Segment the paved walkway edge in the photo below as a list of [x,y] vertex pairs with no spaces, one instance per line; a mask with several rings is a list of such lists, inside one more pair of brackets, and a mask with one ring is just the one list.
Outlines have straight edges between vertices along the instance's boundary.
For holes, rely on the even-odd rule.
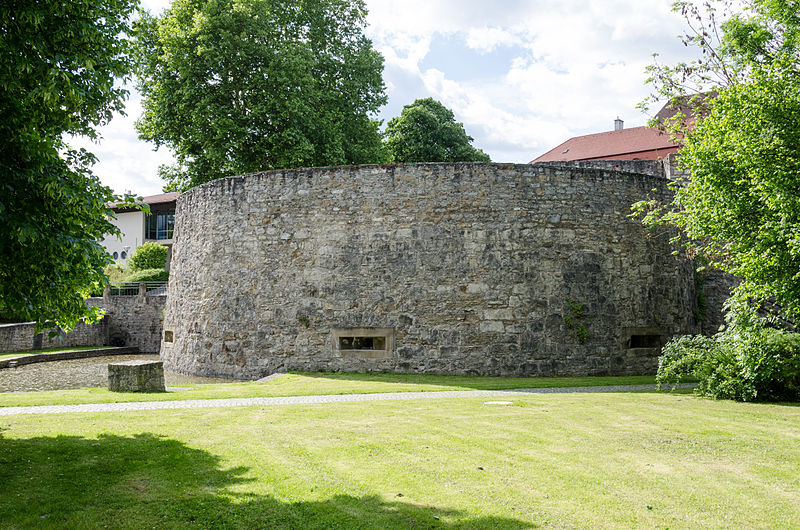
[[[85,412],[117,412],[151,410],[262,406],[269,406],[377,401],[464,398],[475,397],[511,397],[529,394],[624,392],[648,390],[655,390],[657,385],[633,385],[578,387],[495,390],[412,392],[330,395],[244,398],[137,402],[15,407],[0,407],[0,416],[31,414],[78,413]],[[696,384],[680,384],[677,388],[693,388]]]

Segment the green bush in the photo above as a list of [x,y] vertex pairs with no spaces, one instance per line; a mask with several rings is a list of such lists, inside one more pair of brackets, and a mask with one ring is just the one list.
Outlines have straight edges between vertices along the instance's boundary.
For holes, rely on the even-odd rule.
[[104,268],[104,272],[108,278],[110,283],[117,283],[125,281],[128,274],[123,267],[115,263],[113,263],[108,265]]
[[755,327],[750,329],[730,328],[711,337],[686,336],[675,339],[665,345],[660,358],[657,379],[659,384],[675,384],[688,377],[699,379],[698,393],[709,397],[742,401],[800,401],[800,334],[769,328]]
[[147,242],[137,248],[131,257],[127,261],[128,267],[131,272],[141,271],[149,269],[164,269],[168,253],[168,248],[160,244],[153,242]]
[[154,281],[168,281],[169,277],[169,272],[162,268],[152,268],[150,269],[141,270],[129,275],[124,281],[127,283],[147,282]]

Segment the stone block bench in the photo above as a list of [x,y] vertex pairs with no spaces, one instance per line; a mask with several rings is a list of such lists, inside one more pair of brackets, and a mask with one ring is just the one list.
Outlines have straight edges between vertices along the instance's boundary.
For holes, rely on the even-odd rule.
[[162,361],[138,360],[108,364],[108,390],[118,392],[166,392]]

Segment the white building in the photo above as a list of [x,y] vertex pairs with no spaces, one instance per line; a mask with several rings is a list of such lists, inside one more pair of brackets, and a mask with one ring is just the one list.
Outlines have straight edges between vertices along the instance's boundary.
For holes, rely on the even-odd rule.
[[120,237],[114,236],[106,236],[102,242],[105,249],[110,253],[117,264],[124,266],[137,247],[146,242],[153,241],[167,246],[170,250],[167,261],[169,263],[173,238],[175,206],[179,193],[173,192],[143,198],[140,202],[150,207],[150,214],[146,215],[140,210],[132,208],[116,207],[112,208],[117,218],[111,221],[119,228],[121,233]]

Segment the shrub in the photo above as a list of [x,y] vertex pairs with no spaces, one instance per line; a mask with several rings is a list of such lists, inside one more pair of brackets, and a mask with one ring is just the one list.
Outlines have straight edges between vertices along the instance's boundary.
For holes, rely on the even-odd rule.
[[168,251],[167,247],[154,242],[147,242],[137,248],[133,254],[128,260],[129,271],[133,272],[151,269],[161,269],[165,268]]
[[115,263],[113,263],[108,265],[104,268],[104,272],[108,278],[110,283],[116,283],[123,282],[128,274],[123,267]]
[[700,379],[698,393],[709,397],[745,401],[800,401],[800,334],[769,328],[755,327],[746,329],[730,328],[711,337],[686,336],[675,339],[665,345],[660,358],[657,379],[659,384],[675,384],[687,377]]
[[131,283],[155,281],[168,281],[169,277],[169,272],[162,268],[152,268],[150,269],[140,270],[127,277],[124,281],[127,283]]

